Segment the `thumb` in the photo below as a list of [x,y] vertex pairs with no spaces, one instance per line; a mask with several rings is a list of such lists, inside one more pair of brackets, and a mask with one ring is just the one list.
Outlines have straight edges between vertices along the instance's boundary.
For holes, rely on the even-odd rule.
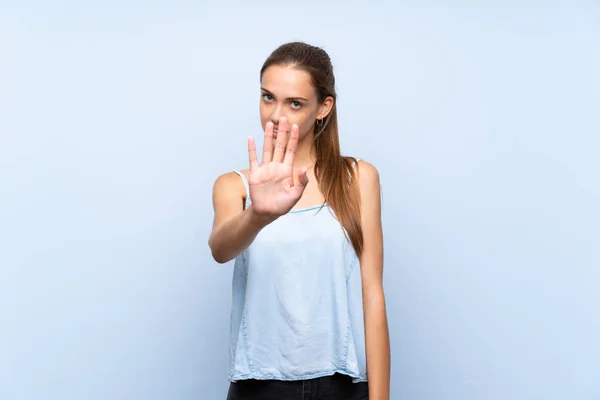
[[302,168],[298,174],[298,183],[294,186],[298,193],[299,194],[301,195],[309,181],[309,179],[307,175],[307,170],[306,168]]

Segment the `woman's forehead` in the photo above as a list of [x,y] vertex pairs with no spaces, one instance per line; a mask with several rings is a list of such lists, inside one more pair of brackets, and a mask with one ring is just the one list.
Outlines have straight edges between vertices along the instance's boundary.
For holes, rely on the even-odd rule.
[[315,95],[314,89],[312,84],[311,77],[309,73],[300,69],[289,66],[282,66],[274,65],[266,69],[263,74],[261,83],[263,88],[268,90],[276,94],[278,92],[287,96],[299,96],[306,97]]

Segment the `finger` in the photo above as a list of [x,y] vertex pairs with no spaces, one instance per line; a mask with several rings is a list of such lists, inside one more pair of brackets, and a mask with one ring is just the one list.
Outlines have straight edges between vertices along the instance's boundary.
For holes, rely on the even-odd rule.
[[287,146],[285,153],[285,157],[284,162],[289,165],[292,166],[295,158],[298,141],[299,135],[299,130],[298,125],[294,124],[291,129],[290,137]]
[[250,167],[251,170],[255,169],[258,166],[256,149],[256,145],[253,137],[248,137],[248,148]]
[[304,169],[303,167],[298,175],[298,180],[299,184],[305,186],[308,184],[309,180],[307,173],[307,169],[305,166]]
[[279,163],[283,162],[284,155],[287,142],[287,120],[285,117],[281,117],[279,121],[277,138],[273,155],[273,162]]
[[273,151],[273,124],[270,120],[266,125],[264,136],[263,150],[262,157],[262,164],[270,163],[272,161]]
[[302,168],[298,175],[298,182],[294,187],[297,196],[300,197],[305,189],[309,181],[309,179],[307,175],[307,171],[306,167]]

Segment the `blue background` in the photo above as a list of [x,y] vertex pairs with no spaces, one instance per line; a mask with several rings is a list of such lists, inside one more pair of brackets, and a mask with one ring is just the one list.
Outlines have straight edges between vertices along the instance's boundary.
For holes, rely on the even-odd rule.
[[212,222],[211,185],[220,173],[247,166],[246,136],[262,139],[258,112],[260,64],[277,45],[290,40],[302,40],[324,47],[331,55],[337,76],[342,152],[369,160],[379,168],[382,182],[385,243],[385,282],[393,356],[392,400],[590,400],[600,398],[600,184],[600,4],[592,1],[464,2],[405,1],[400,3],[330,2],[213,3],[174,1],[41,2],[32,0],[0,4],[0,400],[122,400],[224,399],[227,387],[229,317],[232,264],[218,265],[211,258],[207,242]]

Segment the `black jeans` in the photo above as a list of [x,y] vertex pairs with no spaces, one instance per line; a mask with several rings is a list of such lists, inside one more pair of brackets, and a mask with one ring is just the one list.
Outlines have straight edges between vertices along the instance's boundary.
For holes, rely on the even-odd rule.
[[338,374],[314,379],[296,381],[260,380],[242,380],[230,384],[227,400],[368,400],[368,382],[353,383],[352,378],[346,375]]

